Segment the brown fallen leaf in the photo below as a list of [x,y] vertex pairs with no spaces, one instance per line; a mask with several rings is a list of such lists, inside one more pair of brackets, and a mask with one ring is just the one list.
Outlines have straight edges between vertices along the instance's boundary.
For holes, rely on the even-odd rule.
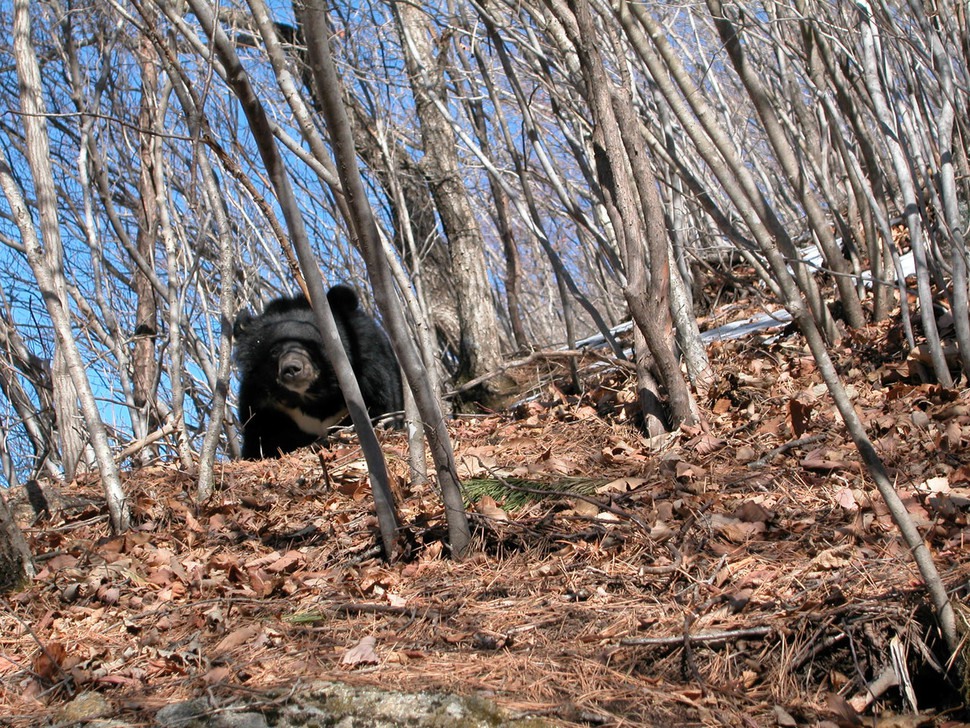
[[267,572],[262,569],[250,569],[248,573],[248,580],[250,588],[261,597],[269,596],[273,591],[275,587],[275,581]]
[[757,459],[757,452],[751,447],[746,445],[737,448],[735,455],[738,462],[744,464],[751,462]]
[[824,448],[815,450],[807,454],[800,464],[804,469],[823,471],[844,470],[861,471],[861,467],[860,463],[843,459],[837,456],[829,450]]
[[931,477],[916,486],[916,490],[921,493],[927,494],[942,493],[946,493],[951,490],[950,483],[950,479],[945,475],[943,476]]
[[598,494],[613,492],[625,493],[633,490],[647,482],[645,478],[624,477],[623,478],[615,479],[597,487],[595,492]]
[[345,481],[338,484],[337,491],[355,501],[360,501],[369,496],[370,490],[368,481],[364,478],[357,478]]
[[500,521],[508,521],[509,519],[507,514],[503,509],[499,507],[497,503],[492,497],[485,495],[480,499],[476,505],[476,510],[482,515],[490,519]]
[[726,445],[726,441],[709,433],[704,433],[691,439],[684,445],[685,449],[691,450],[701,456],[706,456],[721,449]]
[[789,425],[795,438],[799,438],[810,429],[810,420],[815,406],[811,403],[806,403],[796,399],[791,399],[788,403],[788,415]]
[[733,516],[747,523],[766,522],[772,518],[773,514],[767,510],[764,506],[757,502],[752,500],[747,500],[733,512]]
[[853,512],[859,510],[859,505],[855,497],[853,490],[849,488],[842,488],[835,493],[835,500],[837,504],[847,511]]
[[231,669],[226,666],[218,666],[211,669],[203,675],[203,682],[207,685],[213,685],[226,682],[232,673]]
[[582,500],[577,500],[571,502],[573,512],[577,515],[591,518],[596,516],[600,509],[595,504]]
[[828,707],[835,715],[840,725],[847,726],[860,726],[864,725],[863,719],[851,705],[840,695],[833,693],[826,694],[826,702]]
[[46,645],[44,650],[37,654],[33,660],[32,669],[35,674],[44,680],[53,681],[60,673],[67,654],[66,648],[62,643],[56,642],[51,642]]
[[78,560],[78,558],[69,554],[57,554],[46,562],[46,568],[52,572],[53,572],[74,567]]
[[744,542],[762,533],[766,530],[766,526],[764,522],[747,523],[735,518],[719,514],[713,514],[710,520],[711,527],[718,531],[722,534],[729,540],[736,543]]
[[956,450],[960,447],[961,442],[963,438],[963,430],[959,422],[955,420],[951,420],[946,426],[945,435],[948,447],[951,451]]
[[795,728],[798,724],[797,722],[785,709],[778,705],[774,705],[773,708],[775,715],[777,725],[781,728]]
[[932,520],[929,514],[922,504],[919,498],[912,491],[906,490],[900,490],[899,495],[901,500],[916,524],[921,527],[925,526],[929,526]]
[[248,625],[235,630],[224,637],[216,646],[212,653],[214,657],[230,651],[248,642],[262,632],[262,628],[257,625]]
[[438,635],[450,644],[458,644],[467,640],[471,637],[471,633],[465,632],[442,632]]
[[675,466],[676,478],[681,481],[688,480],[693,480],[705,477],[705,471],[701,468],[685,461],[678,461]]
[[265,567],[268,572],[273,573],[279,573],[285,571],[290,571],[296,565],[304,560],[304,555],[298,551],[290,550],[279,559]]
[[828,570],[832,570],[844,567],[850,563],[851,559],[850,549],[843,546],[827,549],[818,554],[812,561],[812,564],[819,569]]
[[105,604],[109,605],[113,605],[117,604],[120,598],[120,589],[117,587],[109,585],[103,585],[97,589],[95,597]]
[[341,666],[349,669],[352,668],[365,665],[375,665],[379,663],[379,657],[376,652],[376,638],[372,636],[365,636],[356,645],[345,652],[340,662]]

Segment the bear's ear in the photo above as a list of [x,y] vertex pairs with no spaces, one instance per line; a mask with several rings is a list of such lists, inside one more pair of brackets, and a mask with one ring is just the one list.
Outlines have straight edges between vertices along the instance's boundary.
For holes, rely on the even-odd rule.
[[358,299],[356,291],[346,284],[337,284],[330,289],[327,294],[328,302],[331,308],[334,313],[351,313],[358,308]]
[[238,313],[233,326],[233,336],[237,338],[246,333],[255,319],[248,308],[242,310]]

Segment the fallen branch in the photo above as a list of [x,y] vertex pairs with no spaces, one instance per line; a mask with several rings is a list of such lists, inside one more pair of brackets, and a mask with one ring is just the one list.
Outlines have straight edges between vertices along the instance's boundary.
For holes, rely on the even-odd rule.
[[631,371],[636,368],[632,363],[611,357],[592,350],[580,349],[578,350],[550,350],[536,351],[521,359],[511,361],[495,370],[486,373],[455,388],[448,396],[452,396],[472,389],[489,380],[503,375],[513,369],[531,364],[541,360],[571,359],[589,356],[618,367]]
[[387,614],[405,616],[412,620],[417,619],[428,619],[436,623],[441,621],[443,614],[438,610],[427,608],[400,606],[385,604],[353,602],[337,605],[324,612],[308,612],[290,615],[284,620],[294,624],[303,624],[330,620],[334,614],[352,615],[367,614]]
[[763,638],[775,631],[772,627],[764,626],[741,629],[721,631],[703,632],[692,635],[688,634],[668,637],[657,637],[625,638],[620,640],[620,644],[624,646],[665,646],[676,647],[686,643],[714,644],[742,639]]
[[829,635],[819,642],[814,640],[810,643],[804,646],[802,650],[792,659],[790,669],[794,671],[800,669],[809,659],[813,659],[820,653],[827,650],[848,637],[847,633],[840,630],[837,633]]
[[176,428],[174,423],[170,422],[165,425],[161,428],[143,438],[132,442],[116,455],[115,461],[119,462],[136,453],[155,442],[173,433]]
[[826,437],[828,433],[819,433],[817,434],[793,440],[771,450],[761,458],[752,462],[747,465],[748,468],[753,469],[764,467],[777,455],[788,451],[797,447],[818,442]]

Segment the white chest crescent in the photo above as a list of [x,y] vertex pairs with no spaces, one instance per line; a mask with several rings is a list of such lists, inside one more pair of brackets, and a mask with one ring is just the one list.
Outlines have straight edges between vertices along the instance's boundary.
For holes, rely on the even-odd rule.
[[277,405],[278,409],[292,419],[295,424],[304,432],[322,437],[328,434],[330,429],[339,424],[348,414],[346,407],[339,412],[323,420],[314,417],[307,414],[298,408],[291,408]]

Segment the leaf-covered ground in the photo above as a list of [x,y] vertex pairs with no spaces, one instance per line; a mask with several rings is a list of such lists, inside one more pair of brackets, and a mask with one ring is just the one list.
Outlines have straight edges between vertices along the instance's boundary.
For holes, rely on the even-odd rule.
[[[279,705],[312,681],[325,679],[412,691],[424,689],[488,697],[511,714],[539,715],[564,726],[705,725],[957,725],[965,718],[955,676],[945,677],[939,661],[940,640],[914,565],[862,467],[806,349],[795,335],[763,336],[712,346],[718,380],[709,396],[710,427],[649,441],[638,431],[630,368],[595,356],[579,363],[584,393],[568,394],[559,360],[515,372],[529,398],[507,412],[458,418],[449,423],[463,477],[475,499],[476,553],[460,563],[447,557],[441,506],[431,485],[409,485],[404,433],[381,432],[410,545],[408,557],[390,566],[379,559],[365,466],[350,434],[322,453],[305,452],[277,461],[221,464],[219,492],[207,503],[194,502],[195,476],[164,464],[126,474],[136,527],[126,535],[111,537],[97,482],[92,478],[48,493],[51,517],[35,521],[22,494],[13,494],[42,572],[25,590],[7,597],[0,611],[0,724],[77,724],[99,715],[145,726],[163,706],[206,694],[214,705]],[[855,335],[835,354],[850,391],[952,591],[962,600],[968,586],[967,509],[970,504],[970,392],[918,383],[918,362],[901,353],[895,330],[885,326]]]

